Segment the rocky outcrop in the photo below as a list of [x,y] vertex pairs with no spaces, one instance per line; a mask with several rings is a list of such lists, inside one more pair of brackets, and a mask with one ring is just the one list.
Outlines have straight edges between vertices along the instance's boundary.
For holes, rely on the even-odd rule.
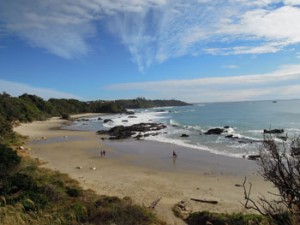
[[153,132],[156,134],[158,133],[153,131],[157,131],[166,128],[166,125],[165,125],[161,123],[141,123],[139,124],[135,124],[131,126],[116,126],[106,131],[99,131],[96,133],[101,134],[107,134],[111,137],[109,139],[113,140],[120,139],[124,139],[129,138],[137,134],[136,138],[138,139],[142,139],[141,138],[148,135],[149,136],[151,134],[142,134],[148,132]]
[[250,155],[246,158],[249,160],[258,160],[260,157],[260,155]]
[[268,134],[279,134],[284,133],[284,129],[276,129],[268,130],[264,129],[263,133]]
[[222,134],[225,130],[224,128],[213,128],[211,129],[210,129],[206,132],[203,134],[210,135],[218,135]]
[[110,119],[104,119],[103,123],[114,122]]
[[183,134],[179,137],[189,137],[189,135],[185,134]]

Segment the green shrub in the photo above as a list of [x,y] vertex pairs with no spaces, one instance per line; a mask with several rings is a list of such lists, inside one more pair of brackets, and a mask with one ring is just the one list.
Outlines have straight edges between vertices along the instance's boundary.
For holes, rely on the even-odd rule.
[[67,187],[66,193],[71,197],[78,197],[80,194],[80,190],[77,188],[73,188]]
[[7,174],[15,167],[20,164],[21,159],[14,150],[4,145],[0,144],[0,177],[5,175]]
[[247,225],[249,224],[264,225],[268,224],[266,220],[264,220],[262,216],[258,215],[250,214],[245,214],[245,215],[240,213],[236,214],[235,214],[213,213],[205,211],[201,212],[192,213],[186,220],[187,224],[190,225],[199,225],[203,224],[204,225],[209,223],[209,222],[215,225],[228,225],[226,224],[235,225]]

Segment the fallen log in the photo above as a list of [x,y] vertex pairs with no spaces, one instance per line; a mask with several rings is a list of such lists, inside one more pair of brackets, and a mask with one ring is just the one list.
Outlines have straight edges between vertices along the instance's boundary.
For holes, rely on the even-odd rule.
[[218,201],[212,200],[207,200],[199,199],[191,198],[190,200],[203,203],[216,204],[218,204]]
[[158,203],[162,198],[161,196],[160,198],[159,198],[153,202],[151,204],[149,207],[151,209],[155,209],[155,208]]

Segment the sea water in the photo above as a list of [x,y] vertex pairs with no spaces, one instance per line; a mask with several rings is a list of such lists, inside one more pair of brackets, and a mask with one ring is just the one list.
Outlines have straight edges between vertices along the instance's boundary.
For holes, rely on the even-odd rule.
[[[105,116],[100,118],[91,118],[86,121],[76,121],[65,129],[86,130],[105,130],[115,126],[122,125],[127,126],[143,122],[158,122],[166,124],[167,128],[160,131],[159,135],[146,137],[145,139],[162,142],[172,143],[181,146],[194,148],[196,150],[204,150],[219,154],[240,157],[247,155],[258,153],[263,139],[263,129],[284,129],[284,133],[279,136],[288,136],[290,140],[300,135],[300,100],[289,100],[287,101],[264,101],[220,103],[212,103],[194,104],[189,106],[142,109],[132,110],[136,113],[132,115],[121,114]],[[204,133],[209,129],[218,127],[222,128],[228,126],[225,133],[218,135],[205,135]],[[113,122],[103,123],[103,119],[111,119]],[[282,143],[282,140],[274,135],[275,140]],[[237,138],[226,138],[231,134]],[[182,134],[187,134],[189,137],[181,137]]]

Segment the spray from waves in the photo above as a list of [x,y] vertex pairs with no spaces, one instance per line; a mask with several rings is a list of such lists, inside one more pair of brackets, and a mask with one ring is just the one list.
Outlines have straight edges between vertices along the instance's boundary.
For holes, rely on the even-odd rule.
[[176,139],[168,138],[164,136],[160,135],[161,136],[150,136],[145,138],[145,140],[155,141],[159,142],[172,144],[196,150],[203,151],[207,151],[214,154],[220,155],[224,155],[232,157],[239,158],[244,157],[245,154],[243,153],[234,153],[226,151],[220,151],[209,147],[204,145],[198,144],[200,143],[194,144],[188,143],[180,139]]

